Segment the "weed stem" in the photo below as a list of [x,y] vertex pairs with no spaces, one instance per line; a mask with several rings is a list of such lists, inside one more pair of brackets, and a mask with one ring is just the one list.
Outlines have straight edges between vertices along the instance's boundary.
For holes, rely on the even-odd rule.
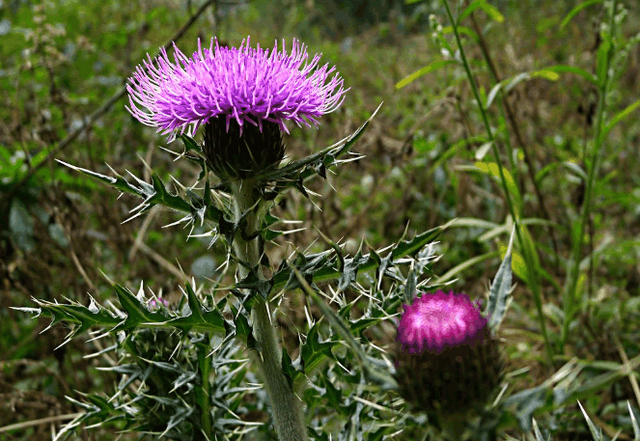
[[508,189],[503,167],[500,161],[499,154],[494,135],[490,125],[488,117],[481,99],[461,42],[459,33],[457,23],[453,16],[447,0],[443,0],[444,5],[458,46],[463,64],[486,129],[492,148],[493,153],[498,167],[500,179],[510,213],[516,225],[516,234],[523,252],[528,274],[527,281],[533,293],[534,300],[538,314],[540,326],[544,341],[548,363],[551,367],[553,363],[553,350],[550,342],[542,309],[542,300],[539,283],[537,265],[535,264],[533,244],[530,240],[525,241],[521,230],[525,228],[520,222],[519,214],[515,209],[511,196]]

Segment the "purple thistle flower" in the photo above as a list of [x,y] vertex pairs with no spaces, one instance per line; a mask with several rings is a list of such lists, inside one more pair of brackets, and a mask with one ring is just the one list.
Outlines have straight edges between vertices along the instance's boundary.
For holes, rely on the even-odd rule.
[[318,68],[321,55],[317,54],[310,60],[305,46],[294,39],[290,54],[286,52],[284,40],[280,52],[277,42],[272,50],[249,47],[249,37],[237,48],[230,48],[219,45],[217,39],[212,39],[209,48],[203,48],[198,40],[198,50],[189,58],[174,45],[174,63],[170,59],[164,47],[155,61],[150,58],[137,68],[127,87],[130,105],[128,109],[134,117],[144,124],[153,127],[173,140],[178,132],[194,134],[200,125],[208,122],[213,118],[224,118],[227,133],[233,119],[240,127],[240,136],[245,122],[257,127],[262,131],[263,122],[272,122],[288,133],[285,123],[288,119],[299,126],[317,124],[319,117],[336,109],[342,104],[345,92],[342,79],[337,72],[329,79],[336,69],[327,64]]
[[156,299],[150,299],[147,303],[148,306],[151,311],[156,310],[161,307],[164,306],[165,308],[169,306],[169,302],[165,299],[161,297],[158,297],[156,301]]
[[455,294],[451,291],[448,295],[442,291],[417,297],[410,306],[406,304],[398,328],[397,340],[406,352],[417,354],[426,351],[438,354],[445,349],[464,344],[470,344],[475,342],[485,334],[481,332],[487,324],[487,319],[482,316],[477,306],[464,294]]
[[411,305],[405,305],[397,330],[396,363],[396,375],[400,394],[417,409],[428,413],[434,417],[434,423],[447,426],[447,422],[442,419],[443,415],[461,415],[485,403],[501,379],[502,360],[497,339],[493,338],[487,320],[481,313],[479,302],[472,302],[466,294],[438,291],[432,294],[425,294],[414,299]]

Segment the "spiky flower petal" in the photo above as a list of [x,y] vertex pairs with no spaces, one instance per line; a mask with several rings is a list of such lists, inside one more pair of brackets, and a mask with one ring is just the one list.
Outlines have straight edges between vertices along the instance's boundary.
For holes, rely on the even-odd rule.
[[405,305],[397,330],[397,347],[396,356],[397,378],[402,396],[418,410],[439,416],[465,413],[479,404],[485,403],[499,382],[502,364],[497,340],[492,336],[486,319],[481,313],[478,304],[471,301],[467,295],[439,291],[433,294],[425,294],[415,299],[411,305]]
[[277,123],[282,131],[289,133],[284,122],[292,121],[298,125],[318,124],[319,117],[338,108],[344,99],[343,79],[327,64],[318,68],[321,55],[316,55],[310,60],[305,46],[294,39],[290,53],[286,52],[284,40],[280,51],[277,42],[272,50],[250,47],[248,37],[237,49],[219,45],[216,39],[212,39],[210,47],[203,49],[199,41],[197,51],[189,58],[174,45],[174,62],[163,48],[155,61],[150,58],[137,68],[127,87],[130,105],[127,109],[142,123],[156,128],[162,133],[173,139],[177,133],[195,133],[199,126],[214,118],[223,118],[228,132],[232,119],[240,126],[240,133],[245,122],[262,129],[264,121]]
[[486,326],[487,321],[476,307],[465,294],[446,293],[439,291],[433,294],[429,294],[416,298],[412,304],[404,306],[404,312],[399,323],[397,339],[406,351],[413,354],[425,352],[441,353],[444,349],[471,343],[478,338],[480,330]]

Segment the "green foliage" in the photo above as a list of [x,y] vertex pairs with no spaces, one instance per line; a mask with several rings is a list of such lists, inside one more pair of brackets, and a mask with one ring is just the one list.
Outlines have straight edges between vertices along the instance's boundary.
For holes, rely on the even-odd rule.
[[225,322],[216,306],[210,310],[206,308],[196,296],[191,286],[187,284],[185,292],[186,301],[179,311],[156,311],[148,303],[153,299],[146,299],[142,284],[137,294],[118,284],[114,284],[113,288],[118,298],[121,309],[114,306],[108,309],[100,305],[91,296],[89,306],[84,306],[70,299],[69,304],[33,299],[40,308],[12,308],[35,314],[35,318],[42,316],[53,318],[50,327],[61,321],[73,327],[67,338],[66,343],[77,335],[95,326],[105,329],[105,334],[114,334],[119,331],[125,331],[132,332],[139,328],[166,329],[176,328],[186,332],[194,330],[219,334],[225,333],[229,324]]
[[[273,278],[271,292],[277,292],[281,290],[294,289],[300,286],[300,276],[308,282],[321,282],[338,279],[338,292],[342,292],[356,281],[357,273],[375,269],[378,277],[378,286],[380,286],[382,276],[387,276],[397,280],[398,275],[393,262],[429,248],[423,248],[436,239],[446,227],[446,226],[427,231],[410,240],[405,240],[384,250],[385,251],[392,250],[383,258],[374,250],[365,255],[359,254],[351,258],[345,258],[340,248],[336,247],[332,250],[316,254],[306,255],[300,254],[296,257],[293,267],[285,261]],[[422,258],[423,265],[434,257],[430,255]],[[301,274],[296,279],[297,273]]]
[[[327,360],[342,364],[350,364],[333,350],[340,342],[346,342],[364,374],[358,377],[357,384],[381,383],[386,391],[397,387],[389,372],[390,363],[366,353],[356,340],[367,330],[394,315],[403,298],[413,297],[415,291],[426,285],[421,279],[435,257],[432,243],[446,227],[438,227],[388,247],[382,252],[357,253],[353,258],[345,256],[340,246],[331,242],[332,249],[321,253],[299,253],[292,262],[283,262],[271,279],[263,279],[250,264],[246,275],[230,289],[238,301],[213,303],[213,298],[196,296],[196,287],[187,283],[183,298],[177,308],[158,307],[155,295],[147,299],[142,283],[136,295],[121,285],[112,284],[120,305],[104,308],[91,297],[87,308],[74,300],[65,304],[34,299],[39,308],[14,308],[52,318],[50,327],[62,321],[72,327],[63,345],[91,327],[101,327],[101,337],[108,335],[117,336],[118,348],[125,348],[138,364],[119,364],[108,370],[123,376],[115,399],[137,379],[150,387],[143,400],[130,396],[136,407],[126,402],[116,405],[97,396],[91,396],[88,403],[81,406],[87,411],[71,423],[65,433],[80,425],[98,420],[109,422],[124,419],[128,430],[181,439],[197,439],[199,430],[206,434],[229,433],[226,428],[212,423],[212,410],[216,405],[226,409],[229,405],[219,395],[213,402],[211,384],[195,370],[184,370],[185,366],[191,366],[194,356],[185,355],[191,347],[198,352],[199,370],[208,372],[211,367],[209,357],[202,356],[211,346],[206,341],[221,333],[226,343],[237,337],[251,350],[259,350],[264,343],[250,326],[249,317],[256,295],[269,299],[273,294],[301,286],[326,317],[336,338],[320,342],[318,328],[312,324],[297,359],[293,361],[285,350],[282,354],[282,368],[292,388],[297,387]],[[305,159],[287,164],[254,180],[263,198],[231,222],[231,209],[224,204],[223,193],[229,191],[225,182],[210,189],[204,161],[194,161],[202,167],[200,177],[206,180],[204,195],[200,196],[188,187],[184,189],[184,196],[170,194],[156,173],[152,173],[150,184],[134,176],[134,184],[117,175],[112,177],[59,162],[124,192],[131,193],[144,200],[132,210],[134,218],[159,205],[188,214],[178,222],[189,224],[212,222],[229,242],[254,240],[245,236],[246,222],[260,207],[288,187],[294,187],[308,198],[303,182],[315,174],[325,178],[327,168],[344,161],[338,158],[350,149],[369,124],[370,119],[358,131],[341,142]],[[353,318],[350,313],[355,304],[340,300],[340,309],[337,313],[318,296],[316,283],[337,280],[337,294],[349,289],[362,290],[358,274],[374,269],[377,274],[370,295],[379,297],[378,301],[371,301],[361,317]],[[186,357],[170,363],[150,353],[152,345],[139,343],[167,337],[166,348]],[[151,421],[158,403],[173,409],[165,427],[161,418]],[[153,371],[166,371],[176,377],[170,382],[163,373],[162,386],[154,390]],[[172,399],[172,394],[184,387],[198,392],[189,399]],[[199,152],[197,144],[190,138],[183,136],[185,154],[191,151]],[[266,232],[257,231],[256,236],[267,237],[266,230],[278,220],[270,215],[263,223]],[[338,399],[341,391],[323,381],[333,400]],[[395,286],[386,292],[380,289],[384,278],[389,278]],[[228,247],[228,253],[242,265],[248,265]],[[234,363],[219,347],[212,352]],[[413,266],[405,277],[400,267],[409,263]],[[353,420],[356,432],[363,431],[361,420]],[[233,317],[232,321],[223,317],[225,304]],[[134,416],[140,413],[146,416],[141,419]],[[353,405],[348,405],[349,412],[354,412]]]
[[[150,435],[157,439],[172,439],[184,441],[198,440],[205,436],[226,437],[229,432],[246,430],[251,426],[239,418],[236,413],[241,410],[244,395],[254,389],[243,382],[238,372],[243,369],[243,362],[233,359],[239,348],[233,340],[228,338],[220,342],[215,342],[216,350],[208,362],[212,367],[208,376],[203,373],[202,366],[194,365],[193,360],[210,352],[212,343],[207,340],[205,334],[150,330],[146,329],[127,336],[109,349],[119,356],[118,365],[99,369],[105,372],[114,372],[121,378],[112,397],[101,394],[86,395],[82,401],[68,398],[85,411],[62,430],[55,439],[67,439],[74,429],[82,425],[116,424],[121,430]],[[212,423],[206,432],[202,426],[204,419],[203,412],[207,412]]]
[[[545,68],[537,68],[508,76],[501,81],[496,71],[494,55],[487,50],[488,34],[482,35],[472,13],[485,2],[476,1],[468,2],[466,8],[455,10],[453,3],[444,1],[452,28],[442,27],[436,18],[432,18],[433,39],[440,48],[443,59],[432,62],[396,84],[397,88],[406,88],[424,74],[436,72],[436,67],[460,71],[464,69],[476,101],[475,112],[488,137],[476,140],[483,145],[476,151],[476,161],[480,160],[492,150],[494,162],[477,162],[476,167],[496,179],[502,187],[505,200],[516,226],[517,242],[512,256],[509,246],[509,262],[513,264],[514,273],[532,289],[538,315],[538,323],[544,337],[548,355],[547,363],[552,366],[554,357],[551,342],[563,351],[571,328],[576,334],[579,311],[586,308],[585,280],[595,277],[593,270],[598,264],[593,252],[582,259],[587,237],[593,247],[594,233],[592,222],[599,217],[592,216],[595,194],[609,191],[598,173],[609,129],[637,109],[637,103],[627,101],[623,110],[614,110],[613,94],[608,89],[617,87],[615,81],[620,78],[619,63],[614,69],[612,59],[625,57],[629,42],[636,42],[636,37],[622,38],[623,22],[627,14],[625,7],[617,2],[603,2],[605,18],[599,26],[597,45],[594,49],[593,68],[563,64],[553,64]],[[581,154],[576,152],[571,159],[554,163],[553,158],[565,158],[573,153],[560,151],[547,154],[547,165],[536,175],[537,163],[518,129],[518,115],[514,116],[512,109],[518,105],[508,101],[508,94],[512,94],[526,82],[567,80],[567,73],[577,76],[597,93],[598,102],[592,109],[587,121],[591,142],[585,142]],[[563,165],[578,177],[575,181],[580,182],[584,197],[578,203],[568,224],[548,222],[553,220],[545,206],[554,197],[541,193],[539,180],[556,167]],[[561,291],[561,285],[557,283],[558,276],[565,279],[563,314],[559,310],[554,323],[563,330],[557,342],[545,330],[548,320],[543,313],[540,276],[552,285],[556,292]],[[553,245],[541,237],[534,238],[529,228],[521,228],[521,217],[528,206],[524,176],[517,176],[525,171],[532,181],[528,185],[538,196],[539,211],[547,219],[541,219],[549,228]],[[540,408],[544,402],[549,410],[560,407],[563,399],[559,400],[547,391],[542,395],[522,392],[534,400],[522,405],[522,409]],[[559,24],[560,32],[566,32],[572,20],[591,6],[602,3],[587,1],[576,5]],[[446,280],[463,269],[483,261],[484,255],[470,258],[442,276]],[[560,253],[555,237],[555,230],[564,233],[563,239],[570,244],[570,258]],[[483,65],[466,58],[475,45],[479,46],[485,63]],[[487,85],[482,76],[486,70],[495,80]],[[560,262],[563,271],[545,269],[545,263],[552,267]],[[521,426],[531,418],[526,412],[519,417]],[[458,170],[471,171],[475,167],[463,165]],[[546,32],[550,27],[541,24],[537,30]],[[615,115],[608,123],[606,116],[610,111]],[[497,20],[504,15],[486,13]],[[466,28],[470,18],[474,20],[472,29]],[[454,33],[454,45],[446,36]],[[553,299],[545,305],[552,310]],[[498,147],[506,144],[506,149],[501,152]],[[498,286],[496,277],[492,289]],[[522,152],[513,151],[517,146]],[[562,187],[560,180],[556,185]]]

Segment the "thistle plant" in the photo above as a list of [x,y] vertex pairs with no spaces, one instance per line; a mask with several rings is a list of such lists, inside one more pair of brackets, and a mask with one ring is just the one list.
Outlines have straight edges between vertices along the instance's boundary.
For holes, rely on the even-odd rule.
[[[102,306],[92,298],[88,307],[73,301],[64,304],[35,300],[39,307],[26,310],[72,325],[67,341],[93,326],[101,329],[96,338],[111,336],[116,344],[98,348],[97,356],[114,351],[117,364],[105,368],[121,376],[114,396],[90,395],[81,401],[69,397],[86,411],[64,428],[57,438],[62,439],[79,425],[121,421],[121,428],[163,439],[193,440],[233,439],[256,427],[238,416],[243,412],[268,407],[275,432],[281,441],[307,440],[311,432],[316,439],[327,439],[334,427],[313,404],[327,397],[316,384],[338,379],[331,362],[356,369],[342,386],[357,398],[367,393],[367,384],[376,384],[382,392],[396,389],[392,366],[376,346],[361,346],[362,332],[394,316],[402,296],[413,296],[412,290],[427,284],[423,279],[435,257],[433,242],[444,228],[436,228],[382,250],[346,256],[342,246],[327,239],[330,249],[317,253],[295,250],[289,259],[273,265],[265,247],[283,232],[274,228],[280,220],[272,214],[273,201],[290,188],[310,197],[304,182],[316,175],[325,178],[330,167],[362,157],[349,151],[370,121],[349,137],[301,160],[288,160],[284,157],[287,122],[302,126],[319,125],[319,117],[340,107],[347,91],[334,67],[319,65],[320,55],[309,57],[305,46],[294,40],[290,53],[284,44],[271,50],[251,47],[249,37],[237,48],[222,46],[215,40],[189,57],[175,47],[172,60],[166,51],[138,67],[128,86],[130,113],[143,124],[156,128],[171,143],[179,138],[186,148],[176,155],[200,167],[199,185],[186,186],[176,182],[178,192],[170,192],[160,177],[154,172],[149,183],[131,174],[132,181],[87,170],[59,161],[65,165],[143,199],[132,211],[131,221],[158,204],[185,214],[175,225],[207,227],[211,243],[220,242],[227,256],[226,271],[217,282],[197,286],[195,282],[185,285],[181,302],[172,306],[143,283],[136,293],[123,285],[112,283],[118,302]],[[283,294],[301,288],[328,319],[323,324],[310,319],[307,333],[301,335],[300,356],[293,361],[283,349],[272,320]],[[346,290],[364,293],[376,301],[365,308],[364,318],[349,313],[355,303],[346,300]],[[338,313],[322,299],[319,282],[337,281],[334,300],[339,306]],[[250,406],[247,396],[257,390],[247,377],[263,382],[268,403]],[[363,405],[347,397],[339,406],[341,415],[352,414]],[[359,418],[341,429],[345,434],[361,433],[365,428]],[[331,349],[345,341],[356,358],[342,359],[345,355]],[[360,274],[376,269],[376,275],[362,285]],[[399,268],[412,265],[409,276]],[[249,355],[249,365],[241,355]]]
[[174,45],[175,62],[171,62],[164,48],[155,61],[149,60],[138,68],[129,86],[130,112],[142,123],[155,128],[173,140],[177,134],[193,134],[204,124],[204,139],[203,150],[209,167],[224,181],[245,180],[276,167],[285,155],[282,132],[289,133],[285,122],[291,121],[298,125],[320,124],[318,118],[337,109],[344,99],[343,80],[337,73],[327,82],[335,68],[326,64],[318,69],[319,55],[310,60],[305,46],[294,39],[291,52],[287,54],[284,41],[280,52],[277,43],[272,51],[251,47],[248,37],[239,48],[222,47],[212,38],[210,48],[204,50],[199,42],[199,50],[189,59]]
[[[259,283],[267,281],[261,269],[264,255],[264,239],[260,233],[273,198],[267,187],[270,179],[259,175],[275,171],[284,155],[283,131],[288,131],[284,122],[290,120],[300,125],[318,122],[317,118],[336,109],[342,102],[344,95],[343,80],[336,73],[327,84],[327,79],[334,70],[326,65],[317,69],[320,56],[315,56],[310,62],[305,48],[295,40],[290,54],[276,45],[272,51],[250,48],[248,39],[238,48],[221,47],[214,39],[208,49],[201,48],[190,59],[174,47],[175,63],[170,61],[165,50],[155,61],[146,62],[144,68],[139,67],[129,87],[131,112],[140,122],[155,127],[171,139],[178,133],[195,133],[200,125],[204,125],[204,142],[202,146],[205,162],[227,188],[233,202],[229,210],[231,229],[227,233],[234,259],[238,262],[237,282],[250,277]],[[258,295],[249,288],[245,293],[255,298],[251,311],[251,322],[258,355],[254,358],[262,373],[271,403],[276,430],[282,440],[307,440],[300,399],[295,396],[282,371],[281,352],[271,320],[268,299]],[[137,107],[136,103],[146,108],[148,112]]]
[[[430,283],[437,239],[449,224],[402,239],[378,251],[363,243],[355,255],[347,256],[342,245],[322,235],[328,249],[317,252],[295,248],[289,257],[275,264],[269,257],[269,244],[285,233],[276,229],[280,220],[273,213],[274,202],[291,190],[310,198],[305,182],[316,176],[326,179],[329,168],[363,157],[351,150],[375,114],[351,136],[297,161],[284,157],[288,122],[300,126],[319,125],[320,117],[339,108],[348,89],[334,67],[320,64],[320,54],[310,58],[305,46],[295,40],[289,53],[284,43],[269,50],[251,47],[248,37],[238,48],[222,46],[215,40],[189,57],[174,46],[173,62],[166,50],[138,67],[128,86],[130,112],[139,122],[155,128],[171,143],[178,140],[185,146],[182,152],[169,151],[199,168],[199,181],[188,187],[174,179],[176,191],[169,191],[160,176],[152,172],[150,183],[137,177],[108,176],[58,161],[62,164],[142,199],[128,220],[139,217],[158,205],[183,214],[174,224],[204,230],[212,245],[220,244],[227,260],[218,280],[197,284],[193,280],[184,286],[182,299],[173,305],[142,282],[137,292],[111,281],[116,299],[103,305],[91,297],[88,307],[72,300],[62,303],[34,299],[38,308],[20,308],[72,327],[64,344],[92,327],[97,356],[112,355],[103,369],[119,377],[114,395],[94,394],[69,399],[84,410],[55,437],[64,440],[76,427],[113,423],[123,430],[162,439],[188,440],[241,439],[245,433],[258,430],[271,440],[270,426],[281,441],[378,438],[401,430],[414,430],[427,416],[426,434],[436,429],[442,438],[460,439],[465,431],[491,440],[497,424],[495,414],[484,412],[501,379],[501,360],[496,331],[506,311],[511,285],[511,245],[491,287],[484,312],[464,294],[444,293],[439,285]],[[307,325],[299,334],[299,355],[293,360],[281,342],[273,319],[284,297],[297,291],[304,295],[305,311],[312,306],[321,312],[321,320],[307,313]],[[269,424],[254,423],[241,416],[268,408]],[[397,323],[397,343],[388,343],[389,355],[383,345],[392,323]],[[96,341],[109,337],[114,343],[105,347]]]

